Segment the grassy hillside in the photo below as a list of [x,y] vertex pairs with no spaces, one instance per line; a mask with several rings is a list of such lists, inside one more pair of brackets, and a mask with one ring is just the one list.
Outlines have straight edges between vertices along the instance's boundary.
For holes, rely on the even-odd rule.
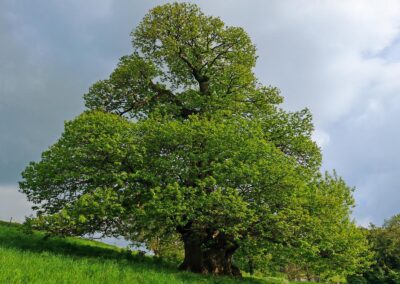
[[113,246],[98,242],[75,238],[51,238],[46,240],[43,233],[26,234],[22,232],[20,225],[0,222],[0,283],[135,283],[231,283],[285,283],[284,279],[273,279],[265,280],[250,278],[236,279],[225,277],[204,276],[186,272],[179,271],[171,265],[156,260],[149,257],[138,256]]

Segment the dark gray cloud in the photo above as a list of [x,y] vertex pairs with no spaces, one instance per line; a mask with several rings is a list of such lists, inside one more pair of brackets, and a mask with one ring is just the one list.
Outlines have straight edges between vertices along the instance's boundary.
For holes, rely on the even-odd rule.
[[[257,45],[259,58],[256,72],[263,83],[278,86],[286,99],[285,107],[291,109],[310,108],[314,115],[316,127],[315,138],[322,147],[324,154],[324,168],[337,170],[356,189],[357,207],[354,215],[363,225],[371,221],[377,223],[400,211],[400,193],[398,189],[400,166],[399,134],[396,129],[400,118],[399,47],[400,5],[399,1],[263,1],[259,0],[247,1],[232,0],[222,1],[196,1],[206,13],[221,17],[227,24],[244,27]],[[150,8],[165,1],[134,1],[90,0],[52,1],[48,0],[28,1],[2,0],[0,4],[0,206],[0,217],[21,216],[27,212],[23,197],[16,190],[20,173],[29,161],[39,159],[41,152],[57,140],[63,128],[63,122],[74,117],[83,110],[82,95],[93,82],[108,76],[121,56],[130,52],[131,46],[129,34]],[[5,204],[15,204],[12,210],[5,210]]]

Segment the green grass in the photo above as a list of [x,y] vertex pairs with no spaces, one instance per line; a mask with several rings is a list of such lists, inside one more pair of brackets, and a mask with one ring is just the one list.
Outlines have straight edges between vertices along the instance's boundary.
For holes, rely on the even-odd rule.
[[21,225],[8,223],[0,221],[0,283],[112,283],[166,283],[170,284],[179,283],[251,283],[256,284],[276,282],[252,278],[234,279],[236,278],[205,276],[177,270],[173,265],[161,262],[153,258],[135,255],[125,250],[109,245],[94,241],[77,238],[53,238],[45,239],[43,233],[25,234],[21,229]]

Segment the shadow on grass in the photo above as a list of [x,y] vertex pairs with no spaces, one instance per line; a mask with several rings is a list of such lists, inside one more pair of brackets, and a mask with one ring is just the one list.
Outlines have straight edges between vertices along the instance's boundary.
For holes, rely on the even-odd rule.
[[259,284],[267,282],[258,279],[250,278],[245,278],[241,279],[225,277],[202,276],[191,273],[178,271],[175,264],[170,263],[151,257],[137,255],[128,250],[121,249],[104,244],[100,242],[90,241],[85,239],[73,238],[62,238],[58,237],[44,238],[45,234],[40,232],[28,234],[23,231],[22,226],[18,224],[0,221],[0,247],[9,248],[39,253],[48,252],[58,255],[63,255],[75,258],[92,258],[98,261],[112,260],[119,261],[119,265],[145,271],[151,271],[172,274],[183,281],[189,283],[201,280],[208,280],[207,283],[245,283]]
[[73,238],[65,237],[67,238],[56,237],[44,238],[45,234],[40,232],[31,233],[25,233],[20,224],[8,223],[0,221],[0,246],[13,248],[23,250],[28,250],[34,252],[50,252],[58,254],[81,257],[97,257],[109,259],[117,259],[127,257],[127,252],[123,253],[121,249],[115,248],[102,243],[78,238]]

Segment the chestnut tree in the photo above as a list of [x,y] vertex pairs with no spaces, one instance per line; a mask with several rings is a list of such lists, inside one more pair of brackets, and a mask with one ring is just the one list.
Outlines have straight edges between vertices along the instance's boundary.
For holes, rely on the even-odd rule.
[[195,4],[173,3],[156,7],[150,11],[132,33],[133,53],[123,57],[109,78],[95,83],[84,96],[87,111],[65,125],[65,130],[60,139],[43,154],[40,162],[31,162],[22,174],[21,189],[35,205],[37,216],[32,222],[52,233],[66,235],[82,235],[101,232],[105,236],[123,236],[134,241],[150,239],[155,235],[166,237],[178,234],[182,240],[185,256],[179,268],[201,273],[240,275],[240,271],[234,264],[234,254],[241,248],[253,255],[261,255],[267,251],[283,261],[307,263],[307,267],[322,275],[327,269],[342,275],[350,274],[364,265],[366,244],[349,215],[353,205],[352,190],[337,175],[320,174],[321,151],[311,137],[313,126],[309,111],[288,112],[279,107],[283,100],[277,88],[262,85],[256,78],[253,71],[256,61],[256,48],[243,28],[226,26],[219,18],[204,15]]

